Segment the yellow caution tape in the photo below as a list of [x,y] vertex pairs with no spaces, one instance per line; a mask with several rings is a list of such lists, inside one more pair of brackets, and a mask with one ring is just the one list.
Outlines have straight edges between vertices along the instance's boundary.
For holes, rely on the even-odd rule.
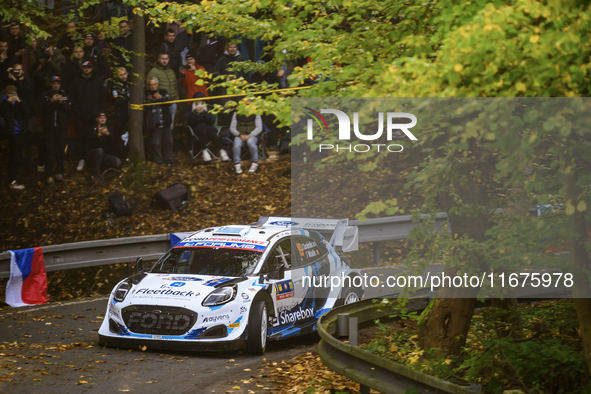
[[[178,103],[183,102],[202,101],[230,97],[238,97],[245,96],[246,94],[251,92],[246,93],[225,95],[205,97],[186,99],[169,101],[165,102],[148,103],[142,104],[130,104],[130,109],[135,110],[143,110],[145,106],[157,105]],[[263,94],[279,92],[292,91],[303,89],[308,89],[312,86],[305,86],[303,87],[299,87],[279,89],[267,91],[253,92],[251,94]]]

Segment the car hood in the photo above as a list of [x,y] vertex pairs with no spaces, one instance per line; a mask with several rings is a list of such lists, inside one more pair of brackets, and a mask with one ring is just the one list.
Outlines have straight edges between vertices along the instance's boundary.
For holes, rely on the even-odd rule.
[[195,275],[171,274],[148,274],[141,282],[133,286],[131,292],[127,298],[132,304],[151,304],[180,306],[184,304],[193,303],[198,301],[199,303],[213,291],[216,287],[223,286],[226,282],[229,285],[241,280],[239,279],[230,277]]

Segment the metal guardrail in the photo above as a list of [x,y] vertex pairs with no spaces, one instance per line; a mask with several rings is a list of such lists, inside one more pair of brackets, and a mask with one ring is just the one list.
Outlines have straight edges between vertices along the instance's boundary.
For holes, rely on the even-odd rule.
[[[43,246],[43,253],[47,272],[76,268],[82,268],[103,265],[134,262],[140,256],[146,261],[158,259],[170,249],[170,239],[168,234],[100,240],[58,245]],[[413,223],[410,215],[393,217],[370,219],[364,222],[355,220],[349,223],[359,228],[359,243],[374,242],[374,266],[379,260],[379,250],[376,242],[408,238],[409,231],[418,223]],[[9,278],[10,266],[10,253],[0,253],[0,278]],[[446,223],[447,214],[439,212],[436,216],[436,230]]]
[[[324,315],[319,319],[318,330],[321,340],[317,349],[322,363],[331,369],[361,384],[361,392],[369,393],[369,387],[386,394],[398,394],[403,393],[412,388],[416,388],[416,393],[439,393],[472,394],[481,391],[479,386],[462,386],[439,379],[390,360],[385,359],[361,348],[341,341],[334,336],[338,331],[337,323],[340,315],[346,314],[355,319],[360,324],[389,316],[396,312],[393,303],[383,304],[371,299],[335,308]],[[420,311],[426,308],[430,301],[429,294],[410,299],[406,307],[411,311]]]
[[[168,234],[162,235],[152,235],[82,242],[58,245],[43,246],[43,253],[47,272],[69,269],[89,267],[103,265],[135,262],[138,257],[142,257],[146,261],[158,259],[170,249],[170,239]],[[10,274],[10,252],[0,253],[0,278],[7,278]]]

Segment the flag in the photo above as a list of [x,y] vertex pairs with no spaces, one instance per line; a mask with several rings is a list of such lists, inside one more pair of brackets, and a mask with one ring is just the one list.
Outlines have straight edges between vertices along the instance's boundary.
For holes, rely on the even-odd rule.
[[7,284],[6,291],[6,303],[11,306],[16,307],[39,304],[47,302],[47,279],[43,255],[41,247],[32,248],[10,251],[11,256],[10,269],[10,278]]

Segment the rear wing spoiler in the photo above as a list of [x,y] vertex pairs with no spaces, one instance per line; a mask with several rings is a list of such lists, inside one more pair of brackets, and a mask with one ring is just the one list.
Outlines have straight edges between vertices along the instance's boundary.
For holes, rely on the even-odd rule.
[[348,226],[348,219],[330,219],[308,218],[275,217],[263,216],[252,226],[267,228],[281,228],[297,230],[312,230],[321,233],[325,238],[330,239],[329,243],[340,252],[350,252],[358,250],[359,235],[357,226]]

